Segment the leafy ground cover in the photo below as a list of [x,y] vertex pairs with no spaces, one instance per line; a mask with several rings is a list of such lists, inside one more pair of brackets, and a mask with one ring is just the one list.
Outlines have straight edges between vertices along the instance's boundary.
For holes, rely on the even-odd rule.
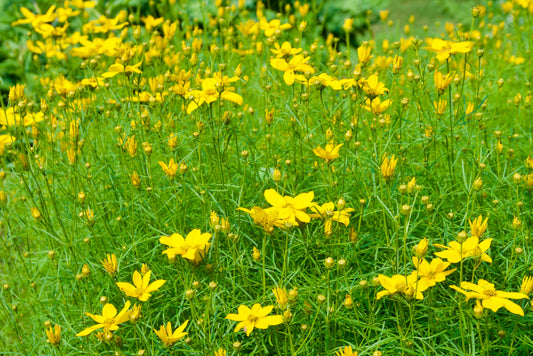
[[0,348],[4,354],[103,355],[530,355],[533,351],[532,273],[531,239],[533,176],[533,147],[530,81],[533,3],[527,0],[489,2],[469,8],[468,21],[416,25],[417,17],[388,25],[392,13],[377,3],[338,21],[342,8],[320,1],[274,4],[245,1],[90,2],[78,0],[16,9],[3,55],[25,68],[2,82],[25,79],[8,87],[0,111],[0,170],[1,304]]

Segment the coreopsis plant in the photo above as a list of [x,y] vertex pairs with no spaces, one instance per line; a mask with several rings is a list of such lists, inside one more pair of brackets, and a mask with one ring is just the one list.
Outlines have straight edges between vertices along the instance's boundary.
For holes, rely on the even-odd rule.
[[508,299],[530,299],[526,294],[517,292],[507,292],[496,290],[494,285],[483,279],[479,279],[477,284],[462,281],[460,285],[461,289],[453,284],[449,287],[455,290],[466,296],[467,300],[474,298],[480,300],[483,307],[491,310],[496,313],[502,307],[506,309],[510,312],[517,315],[524,316],[524,313],[521,307]]
[[262,329],[266,329],[271,326],[278,325],[283,322],[283,317],[280,315],[269,316],[274,306],[267,306],[263,308],[258,302],[250,308],[245,305],[240,305],[238,308],[238,314],[227,314],[226,319],[240,322],[236,326],[234,331],[237,332],[243,328],[248,337],[255,328]]
[[336,145],[333,143],[328,143],[324,149],[320,146],[319,146],[313,149],[313,153],[318,157],[321,158],[328,164],[332,163],[335,159],[339,158],[340,156],[339,152],[343,144]]
[[275,189],[269,189],[264,192],[264,197],[269,204],[278,211],[279,217],[283,219],[286,224],[298,226],[301,223],[306,223],[310,222],[310,217],[305,211],[313,204],[314,192],[302,193],[294,197],[280,195]]
[[196,264],[201,262],[211,245],[209,241],[212,235],[209,233],[202,233],[200,229],[194,229],[189,232],[185,238],[178,233],[175,233],[170,236],[163,236],[159,239],[160,243],[171,247],[162,252],[165,254],[171,259],[178,255],[182,256],[183,258],[187,259]]
[[172,331],[171,322],[168,322],[166,326],[162,325],[159,330],[154,330],[154,331],[164,344],[168,347],[172,346],[176,342],[180,340],[189,333],[184,331],[188,324],[189,320],[187,320],[176,329],[177,330]]
[[292,85],[296,78],[295,72],[307,72],[314,75],[315,71],[313,67],[307,63],[312,57],[305,57],[299,54],[292,57],[288,62],[283,58],[277,58],[271,59],[270,63],[272,67],[285,73],[283,75],[284,82],[288,85]]
[[99,329],[103,329],[105,334],[106,333],[115,331],[119,329],[119,325],[128,321],[131,312],[129,308],[131,304],[128,300],[124,306],[122,310],[118,313],[113,304],[107,303],[103,306],[102,315],[96,315],[86,312],[85,314],[98,323],[76,334],[76,336],[84,336],[88,335],[94,331]]
[[124,292],[128,296],[136,298],[140,301],[145,302],[151,297],[151,293],[158,290],[162,285],[166,283],[166,280],[157,280],[151,283],[150,284],[151,270],[141,272],[135,271],[133,275],[133,284],[128,283],[124,282],[118,282],[116,283],[120,290]]
[[378,278],[380,284],[385,290],[378,292],[375,299],[380,299],[384,296],[389,295],[394,295],[400,293],[404,295],[408,298],[415,298],[421,301],[424,297],[422,293],[430,287],[430,283],[426,280],[419,280],[419,272],[414,271],[408,275],[394,275],[390,277],[380,274]]

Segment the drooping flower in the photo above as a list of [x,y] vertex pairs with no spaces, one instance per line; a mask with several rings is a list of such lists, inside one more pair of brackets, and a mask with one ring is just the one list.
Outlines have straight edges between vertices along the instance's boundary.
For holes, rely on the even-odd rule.
[[529,295],[533,290],[533,276],[524,276],[522,282],[520,292],[526,295]]
[[353,351],[351,346],[345,346],[344,348],[339,351],[338,350],[335,354],[335,356],[357,356],[358,354],[358,352],[357,351]]
[[390,159],[388,157],[384,156],[383,161],[380,168],[381,170],[382,175],[385,181],[389,181],[392,177],[394,173],[398,160],[395,156],[394,154]]
[[388,92],[388,90],[385,86],[385,84],[379,81],[379,78],[377,74],[373,74],[368,78],[363,80],[363,84],[362,88],[366,95],[369,99],[373,99],[380,95],[384,94],[384,93]]
[[182,324],[173,332],[172,329],[171,322],[168,322],[166,326],[162,325],[159,330],[153,330],[167,347],[171,346],[176,342],[183,338],[188,333],[184,331],[189,321],[188,319]]
[[483,307],[491,310],[496,313],[502,307],[514,314],[524,316],[524,313],[521,307],[508,299],[530,299],[525,293],[507,292],[496,290],[493,284],[480,278],[477,285],[469,282],[461,282],[461,289],[453,284],[449,287],[465,295],[468,300],[472,298],[479,299]]
[[102,264],[105,270],[112,276],[116,274],[118,267],[117,259],[115,255],[116,254],[107,254],[107,255],[106,259],[100,261]]
[[159,239],[160,243],[165,244],[171,248],[164,250],[162,254],[167,254],[168,258],[172,258],[179,255],[195,263],[199,263],[203,258],[211,245],[209,241],[212,235],[209,233],[203,233],[198,229],[192,229],[184,239],[182,235],[175,233],[170,236],[163,236]]
[[111,331],[115,331],[119,329],[119,325],[129,320],[129,318],[131,311],[128,310],[131,304],[128,300],[123,308],[118,314],[116,309],[113,305],[109,303],[105,304],[103,308],[102,315],[94,315],[87,312],[85,314],[93,319],[97,324],[90,327],[75,335],[78,336],[84,336],[88,335],[94,331],[98,329],[103,329],[105,334]]
[[144,302],[148,300],[151,296],[151,293],[159,289],[167,280],[157,280],[150,284],[151,271],[148,271],[142,275],[136,270],[133,275],[133,285],[129,283],[121,282],[116,283],[120,290],[124,292],[128,296],[136,298]]
[[470,230],[471,228],[471,234],[473,237],[477,237],[479,238],[483,235],[486,230],[488,226],[488,218],[484,218],[486,219],[484,221],[481,215],[473,221],[473,222],[469,220]]
[[454,74],[452,73],[448,73],[445,75],[440,72],[436,69],[434,73],[434,78],[435,86],[440,96],[452,82],[454,78]]
[[285,309],[287,305],[288,302],[287,291],[285,288],[275,287],[272,291],[274,294],[276,298],[277,303],[280,309]]
[[324,149],[323,147],[319,146],[313,149],[313,153],[317,156],[325,160],[326,164],[328,164],[340,156],[339,152],[343,144],[335,145],[332,143],[328,143]]
[[59,346],[61,339],[61,328],[59,325],[55,325],[53,329],[51,325],[48,327],[50,328],[45,330],[47,337],[47,342],[55,346]]
[[244,305],[240,305],[238,308],[238,314],[227,314],[226,319],[240,322],[236,326],[234,331],[236,332],[243,328],[247,336],[256,328],[263,329],[267,329],[269,326],[278,325],[283,322],[283,317],[280,315],[268,316],[273,309],[272,305],[262,308],[260,304],[256,303],[250,308]]

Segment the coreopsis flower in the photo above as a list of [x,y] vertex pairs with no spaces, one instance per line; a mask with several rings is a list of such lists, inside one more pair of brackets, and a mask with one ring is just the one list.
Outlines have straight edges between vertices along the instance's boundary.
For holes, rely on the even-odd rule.
[[444,99],[439,99],[438,101],[434,101],[434,106],[435,110],[438,115],[443,115],[447,107],[448,102]]
[[422,284],[426,284],[429,286],[433,286],[437,283],[443,282],[449,274],[453,273],[457,269],[446,270],[449,266],[451,262],[444,262],[439,258],[432,259],[429,264],[425,259],[413,256],[413,262],[416,268]]
[[100,261],[102,264],[104,268],[111,276],[115,275],[118,269],[118,265],[117,260],[115,254],[107,254],[107,255],[106,259]]
[[4,135],[0,135],[0,155],[1,155],[5,152],[6,146],[7,146],[13,143],[16,139],[16,138],[8,134]]
[[141,180],[137,172],[135,171],[133,171],[130,177],[132,185],[136,188],[139,188],[141,185]]
[[415,248],[415,255],[419,258],[423,258],[427,252],[429,241],[427,238],[423,238],[423,239],[419,241]]
[[87,312],[85,314],[93,319],[97,324],[90,327],[75,335],[77,336],[84,336],[88,335],[94,331],[98,329],[103,329],[105,333],[118,330],[119,329],[119,325],[129,320],[129,318],[131,311],[128,310],[131,304],[128,300],[121,311],[117,313],[116,309],[111,303],[106,303],[103,308],[102,315],[94,315]]
[[279,19],[274,19],[269,22],[265,19],[267,18],[262,17],[260,20],[259,27],[263,31],[265,36],[269,37],[276,33],[280,33],[282,30],[289,29],[293,26],[289,23],[283,24],[282,25]]
[[130,320],[132,323],[136,323],[141,317],[142,304],[134,304],[134,305],[131,310],[130,317],[129,315]]
[[471,235],[479,238],[483,235],[487,228],[488,224],[488,218],[484,218],[486,219],[484,221],[481,215],[473,221],[473,222],[469,220],[469,223],[471,231]]
[[222,348],[218,349],[218,350],[214,352],[214,356],[226,356],[227,354],[226,350]]
[[216,73],[213,78],[206,78],[201,82],[202,90],[194,90],[191,92],[192,96],[192,100],[187,109],[187,113],[189,114],[205,103],[209,104],[220,99],[226,100],[239,105],[243,105],[243,98],[238,94],[234,92],[235,88],[230,86],[229,83],[236,81],[238,77],[229,78]]
[[530,169],[533,169],[533,158],[530,156],[528,156],[526,160],[526,167]]
[[285,288],[275,287],[272,291],[274,294],[276,298],[277,303],[280,309],[285,309],[287,305],[288,301],[287,291]]
[[336,221],[343,224],[343,225],[348,226],[350,221],[350,214],[355,210],[352,208],[346,208],[338,210],[335,210],[335,204],[332,202],[328,202],[322,205],[314,203],[310,208],[313,213],[307,214],[312,218],[319,218],[323,219]]
[[368,98],[373,99],[380,95],[384,94],[384,93],[388,92],[388,89],[386,88],[384,83],[380,82],[377,74],[373,74],[368,78],[363,80],[363,84],[362,88]]
[[211,245],[209,241],[212,235],[209,233],[203,233],[198,229],[192,229],[184,239],[182,235],[175,233],[170,236],[163,236],[159,239],[160,243],[164,244],[171,247],[162,252],[165,254],[171,259],[178,255],[179,255],[195,263],[199,263],[203,258]]
[[434,76],[435,87],[437,90],[439,95],[441,95],[452,82],[454,78],[454,74],[452,73],[448,73],[445,75],[440,72],[436,70],[435,69]]
[[361,107],[375,115],[378,115],[382,113],[391,105],[392,101],[389,99],[387,99],[383,101],[378,97],[377,97],[373,99],[367,98],[365,101],[365,105]]
[[304,76],[300,75],[296,75],[296,79],[299,83],[307,85],[307,84],[314,85],[318,85],[321,90],[326,87],[330,87],[334,90],[341,90],[344,82],[336,79],[335,77],[331,76],[326,73],[321,73],[317,76],[314,76],[308,79]]
[[277,58],[271,59],[270,63],[272,67],[276,69],[284,72],[283,76],[284,82],[288,85],[292,85],[294,82],[296,77],[295,72],[307,72],[311,74],[315,73],[314,69],[311,65],[307,64],[311,57],[305,57],[299,54],[291,58],[288,63],[284,58]]
[[399,293],[403,294],[409,298],[423,299],[423,292],[431,286],[425,281],[418,280],[418,271],[413,271],[409,276],[401,275],[394,275],[390,277],[380,274],[378,279],[381,285],[385,290],[378,292],[375,299],[379,299],[387,295],[393,295]]
[[183,338],[183,337],[189,333],[185,332],[184,331],[189,321],[187,319],[184,323],[179,326],[176,330],[172,331],[172,327],[169,321],[166,326],[162,325],[159,330],[153,330],[167,347],[171,346],[176,342]]
[[255,207],[251,210],[241,207],[237,209],[243,211],[250,215],[256,224],[262,226],[265,232],[269,234],[274,233],[274,227],[276,226],[281,228],[285,227],[285,223],[283,218],[280,218],[280,214],[278,210],[274,207],[263,209],[259,207]]
[[343,26],[342,25],[343,30],[347,33],[349,33],[353,31],[353,25],[354,19],[348,18],[347,17],[344,21]]
[[477,284],[461,281],[460,288],[454,285],[449,287],[465,295],[468,300],[472,298],[479,299],[483,307],[491,310],[496,313],[502,307],[506,309],[510,312],[524,317],[524,313],[521,307],[508,299],[530,299],[525,293],[507,292],[496,290],[493,284],[483,279],[479,279]]
[[31,24],[33,28],[38,28],[41,24],[53,22],[56,18],[56,14],[54,12],[56,8],[56,5],[52,5],[45,14],[34,14],[28,9],[24,7],[20,7],[21,12],[25,18],[18,19],[18,20],[11,23],[12,27],[20,24]]
[[129,283],[121,282],[116,283],[120,290],[124,292],[128,296],[136,298],[140,301],[146,302],[151,296],[151,293],[158,290],[167,280],[157,280],[150,284],[151,271],[148,271],[142,275],[136,270],[133,275],[133,285]]
[[250,308],[244,305],[240,305],[238,308],[238,314],[227,314],[226,319],[240,322],[236,326],[234,331],[236,332],[243,328],[248,337],[255,328],[266,329],[270,326],[282,324],[284,318],[280,315],[268,316],[274,307],[272,305],[262,308],[260,304],[256,303]]
[[357,356],[358,354],[358,352],[357,351],[353,351],[351,346],[345,346],[345,347],[335,353],[335,356]]
[[533,290],[533,276],[524,276],[522,282],[520,292],[526,295],[529,295]]
[[396,56],[393,58],[392,69],[393,73],[399,73],[402,68],[404,59],[400,56]]
[[166,175],[171,179],[175,177],[179,166],[174,160],[175,159],[171,159],[168,164],[168,165],[164,162],[160,161],[158,162],[161,167]]
[[47,342],[53,345],[54,346],[59,346],[61,339],[61,328],[59,325],[55,325],[53,330],[51,325],[48,327],[50,328],[45,330],[47,337]]
[[437,54],[436,58],[441,62],[449,58],[452,54],[459,53],[467,53],[471,51],[474,43],[470,41],[458,42],[449,41],[438,38],[427,38],[425,42],[429,45],[423,48],[429,51],[434,52]]
[[271,52],[275,54],[277,59],[278,58],[283,58],[290,57],[290,56],[298,54],[304,50],[301,48],[293,48],[289,42],[285,41],[281,46],[277,42],[273,44],[275,48],[271,49]]
[[483,261],[490,263],[492,263],[492,259],[485,253],[490,247],[493,238],[483,240],[482,242],[479,242],[479,237],[473,236],[460,243],[456,241],[450,241],[448,245],[434,244],[435,247],[446,249],[444,251],[436,252],[435,255],[445,259],[451,263],[458,263],[464,259],[471,257],[479,258]]
[[394,154],[390,159],[388,157],[384,156],[383,161],[380,167],[381,172],[383,177],[385,181],[389,181],[392,177],[394,173],[398,160],[395,156]]
[[312,201],[314,197],[314,192],[302,193],[294,197],[286,196],[282,196],[273,189],[269,189],[264,192],[264,195],[266,201],[278,210],[279,216],[282,219],[287,223],[293,225],[298,226],[298,222],[306,223],[310,222],[310,216],[304,211],[312,205]]
[[45,116],[43,112],[33,113],[28,113],[22,118],[20,114],[16,113],[13,107],[9,107],[5,110],[0,107],[0,124],[8,127],[21,125],[25,127],[31,126],[43,120]]
[[253,249],[252,258],[257,262],[261,261],[261,253],[259,249],[257,249],[254,245]]
[[137,149],[138,145],[134,135],[132,136],[127,138],[126,141],[125,146],[126,150],[130,156],[131,157],[135,157],[137,153]]
[[372,49],[372,47],[367,43],[364,44],[357,48],[358,59],[360,64],[364,64],[370,61],[370,60],[373,56],[371,55]]
[[326,163],[327,164],[329,164],[340,156],[339,152],[343,144],[335,145],[332,143],[328,143],[324,149],[320,146],[319,146],[313,149],[313,153],[317,156],[323,159]]
[[25,96],[24,92],[25,86],[25,84],[17,84],[9,88],[9,93],[8,97],[10,102],[13,103],[24,98]]
[[110,78],[115,76],[121,73],[123,73],[128,76],[134,73],[142,74],[142,71],[139,69],[142,63],[142,61],[139,62],[133,65],[128,65],[124,66],[123,64],[117,63],[114,64],[109,67],[107,72],[103,73],[102,76],[104,78]]

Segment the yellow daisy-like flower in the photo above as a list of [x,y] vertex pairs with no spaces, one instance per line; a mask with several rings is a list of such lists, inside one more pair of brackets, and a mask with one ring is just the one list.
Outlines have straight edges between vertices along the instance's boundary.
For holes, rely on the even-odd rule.
[[339,351],[338,350],[335,354],[335,356],[357,356],[358,354],[358,352],[357,351],[353,351],[351,346],[345,346],[344,348]]
[[313,153],[317,156],[325,160],[326,164],[329,164],[340,156],[339,152],[343,144],[335,145],[332,143],[328,143],[324,149],[320,146],[319,146],[313,149]]
[[267,306],[263,308],[258,302],[250,308],[244,305],[238,306],[238,314],[227,314],[226,319],[235,321],[239,321],[234,331],[236,332],[243,328],[248,337],[255,328],[266,329],[270,326],[282,324],[284,318],[280,315],[268,316],[273,309],[273,306]]
[[84,336],[88,335],[94,331],[103,328],[105,334],[111,331],[115,331],[119,329],[119,325],[129,320],[129,318],[131,311],[128,310],[131,304],[128,300],[125,304],[123,309],[118,313],[116,309],[113,305],[109,303],[105,304],[103,308],[102,315],[94,315],[87,312],[85,314],[93,319],[97,324],[90,327],[75,335],[77,336]]
[[418,271],[413,271],[409,276],[401,275],[394,275],[390,277],[380,274],[378,279],[381,285],[385,290],[378,292],[375,299],[379,299],[387,295],[393,295],[399,293],[403,294],[409,298],[415,298],[421,300],[423,299],[423,292],[431,286],[426,281],[418,280]]
[[203,233],[198,229],[193,229],[184,239],[182,235],[176,233],[169,236],[164,236],[160,238],[159,242],[171,247],[162,253],[167,255],[169,258],[173,258],[174,256],[179,255],[195,263],[199,263],[203,258],[207,252],[211,244],[209,241],[212,235],[209,233]]
[[[491,310],[496,313],[502,307],[514,314],[524,316],[524,313],[521,307],[508,299],[530,299],[526,294],[514,292],[506,292],[497,290],[494,288],[494,284],[490,283],[486,280],[480,279],[477,285],[469,282],[461,282],[461,289],[453,284],[449,287],[465,295],[468,300],[472,298],[479,299],[483,307]],[[471,291],[465,291],[464,289],[469,290]]]
[[178,327],[175,331],[172,331],[172,327],[169,321],[166,326],[162,325],[159,330],[154,330],[154,331],[165,345],[169,347],[173,344],[181,339],[189,333],[183,331],[188,324],[189,320],[186,320],[183,324]]
[[150,293],[155,291],[159,289],[167,280],[157,280],[150,284],[151,271],[148,271],[142,275],[136,270],[133,275],[133,285],[129,283],[121,282],[116,283],[120,290],[126,293],[128,296],[136,298],[144,302],[148,300],[151,295]]
[[479,237],[473,236],[460,243],[456,241],[450,241],[448,245],[434,244],[435,247],[446,249],[444,251],[436,252],[435,255],[445,259],[451,263],[457,263],[466,258],[473,257],[481,258],[481,260],[492,264],[492,259],[485,253],[490,247],[493,238],[483,240],[482,242],[479,242]]
[[270,203],[279,212],[279,216],[283,218],[286,223],[298,226],[298,222],[302,222],[306,223],[310,222],[310,216],[305,212],[307,208],[311,206],[314,196],[314,192],[302,193],[294,197],[286,196],[282,196],[273,189],[269,189],[264,192],[264,196],[268,203]]
[[449,274],[453,273],[457,269],[446,270],[451,263],[449,262],[443,262],[440,258],[436,258],[429,262],[422,258],[413,257],[413,263],[417,269],[418,275],[420,278],[420,282],[426,284],[430,286],[434,286],[439,282],[443,282]]
[[312,218],[332,219],[330,220],[336,221],[343,224],[343,225],[348,226],[350,221],[350,214],[355,210],[352,208],[348,208],[340,210],[335,210],[335,204],[332,202],[328,202],[322,205],[314,203],[309,209],[315,213],[308,214]]

